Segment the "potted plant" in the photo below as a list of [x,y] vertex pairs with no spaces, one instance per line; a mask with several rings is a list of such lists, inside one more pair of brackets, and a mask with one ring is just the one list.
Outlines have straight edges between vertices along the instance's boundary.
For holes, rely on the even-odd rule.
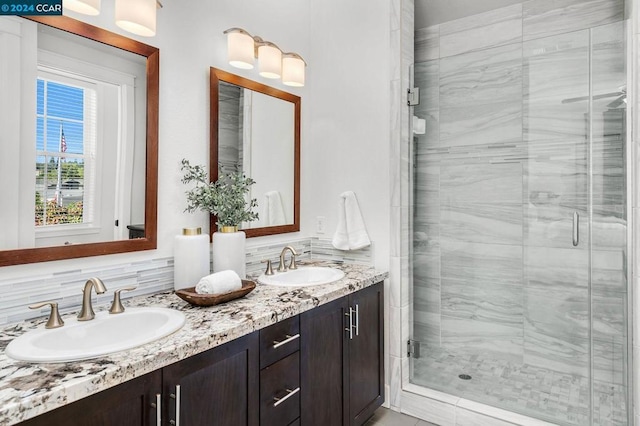
[[258,219],[258,214],[252,211],[257,205],[257,200],[246,197],[255,181],[240,171],[220,173],[216,182],[210,182],[208,174],[203,166],[190,164],[189,160],[183,159],[181,169],[185,173],[181,181],[185,184],[195,183],[195,187],[187,191],[187,206],[185,211],[190,212],[201,210],[216,216],[217,220],[218,231],[214,232],[212,240],[213,248],[213,272],[229,269],[236,271],[241,278],[245,278],[245,244],[246,236],[243,231],[238,231],[238,226],[243,222],[250,222]]

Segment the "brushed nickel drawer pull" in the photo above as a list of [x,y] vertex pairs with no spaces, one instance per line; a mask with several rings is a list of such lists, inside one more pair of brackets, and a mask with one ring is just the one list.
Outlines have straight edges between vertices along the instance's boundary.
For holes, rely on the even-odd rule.
[[156,394],[156,401],[157,402],[149,404],[152,405],[150,406],[156,409],[156,424],[157,426],[161,426],[162,425],[161,414],[162,410],[161,407],[161,398],[162,400],[161,394]]
[[345,312],[345,317],[346,315],[349,319],[349,326],[343,329],[349,333],[349,339],[353,341],[353,310],[350,306],[349,308],[349,313]]
[[273,349],[276,349],[286,344],[299,338],[300,338],[300,334],[299,333],[292,336],[287,334],[285,340],[281,341],[273,341]]
[[577,247],[579,243],[579,216],[578,212],[574,212],[573,217],[573,240],[572,242],[574,247]]
[[180,417],[181,387],[180,385],[176,385],[176,390],[175,394],[170,394],[171,398],[175,399],[175,420],[171,420],[168,422],[172,425],[176,426],[180,426]]
[[359,336],[359,306],[357,303],[355,306],[355,332],[356,336]]
[[294,390],[288,389],[285,390],[289,393],[287,395],[281,398],[273,397],[274,401],[273,407],[276,407],[294,395],[300,391],[300,387],[295,388]]

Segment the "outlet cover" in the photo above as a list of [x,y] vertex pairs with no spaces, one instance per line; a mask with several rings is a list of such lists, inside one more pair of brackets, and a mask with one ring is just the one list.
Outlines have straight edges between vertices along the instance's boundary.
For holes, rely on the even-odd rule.
[[323,234],[325,233],[325,229],[326,219],[324,216],[317,216],[316,221],[316,233],[319,234]]

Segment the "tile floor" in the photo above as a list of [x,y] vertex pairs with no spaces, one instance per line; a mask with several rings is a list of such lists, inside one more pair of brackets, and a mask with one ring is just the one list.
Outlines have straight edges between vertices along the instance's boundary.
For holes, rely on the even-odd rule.
[[437,426],[437,425],[403,414],[391,410],[383,407],[380,407],[369,420],[365,424],[365,426]]
[[[507,361],[495,358],[488,354],[474,354],[458,353],[437,347],[431,347],[422,351],[423,357],[414,360],[411,382],[415,384],[550,422],[562,425],[581,426],[589,423],[589,381],[585,377]],[[594,381],[594,391],[593,424],[599,426],[626,425],[626,387],[623,385]],[[472,375],[472,380],[462,380],[457,376],[462,373]]]

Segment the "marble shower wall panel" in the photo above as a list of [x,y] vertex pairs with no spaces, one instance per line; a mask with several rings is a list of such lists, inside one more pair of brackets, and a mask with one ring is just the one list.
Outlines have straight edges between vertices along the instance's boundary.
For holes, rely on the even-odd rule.
[[441,312],[441,338],[443,347],[454,351],[471,352],[491,352],[494,356],[521,362],[523,343],[522,270],[522,254],[521,245],[481,244],[458,241],[443,238],[441,242]]
[[503,45],[522,42],[522,4],[517,4],[480,14],[440,24],[440,57],[442,58]]
[[440,60],[440,146],[452,147],[474,145],[482,145],[520,142],[522,138],[522,52],[520,43],[446,58]]
[[461,202],[479,202],[500,204],[505,203],[515,203],[522,204],[522,166],[518,163],[495,164],[490,163],[470,164],[453,165],[441,166],[441,175],[440,194],[442,203]]
[[415,30],[414,58],[416,65],[422,62],[440,58],[439,35],[439,25],[428,27]]
[[532,366],[566,373],[581,377],[588,377],[589,369],[589,362],[588,358],[589,350],[589,340],[576,337],[568,339],[559,338],[543,333],[538,332],[525,322],[524,355],[524,363]]
[[585,30],[553,37],[526,42],[523,47],[524,140],[534,146],[542,141],[585,141],[588,135],[587,119],[589,111],[589,31]]
[[531,0],[523,2],[523,20],[522,24],[523,30],[523,37],[525,41],[574,31],[586,28],[590,28],[614,22],[622,21],[624,17],[624,0]]

